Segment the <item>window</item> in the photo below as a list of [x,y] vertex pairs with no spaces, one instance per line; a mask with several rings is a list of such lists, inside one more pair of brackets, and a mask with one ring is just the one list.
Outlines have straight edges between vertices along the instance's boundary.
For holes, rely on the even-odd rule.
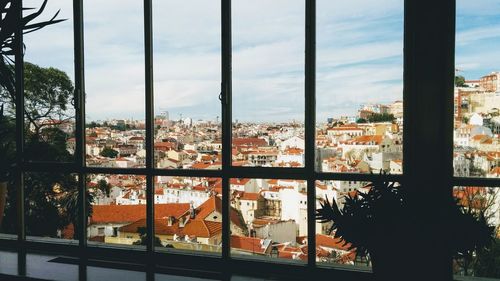
[[105,228],[103,227],[98,227],[97,231],[97,235],[99,236],[103,236],[105,233]]
[[[394,171],[384,177],[391,181],[404,181],[427,198],[437,198],[431,207],[437,208],[451,196],[453,186],[498,187],[498,178],[453,176],[454,163],[458,171],[471,172],[470,167],[453,155],[453,50],[451,9],[444,2],[431,10],[419,1],[406,1],[410,7],[403,7],[403,1],[388,1],[383,5],[354,1],[339,7],[325,0],[311,1],[287,0],[259,1],[195,1],[171,3],[156,1],[110,1],[101,7],[91,1],[75,1],[75,8],[60,4],[62,9],[74,9],[74,34],[69,49],[74,56],[63,66],[54,65],[72,74],[77,97],[74,126],[62,143],[73,155],[68,163],[52,162],[32,163],[27,150],[20,149],[18,160],[23,172],[15,177],[21,188],[19,197],[27,202],[14,207],[27,219],[41,198],[54,200],[75,190],[76,208],[68,213],[77,235],[72,238],[85,247],[128,253],[136,250],[160,263],[184,256],[203,261],[226,262],[229,258],[236,263],[275,261],[277,270],[287,269],[282,263],[308,264],[312,267],[335,263],[342,257],[354,265],[351,252],[330,248],[326,257],[318,248],[334,242],[326,232],[327,227],[314,221],[314,213],[320,198],[358,190],[374,179],[379,171]],[[50,197],[33,196],[32,174],[48,173],[73,176],[58,180],[63,187],[51,183],[44,186],[52,192]],[[40,237],[55,237],[59,231],[70,229],[70,224],[52,227],[52,231],[30,237],[33,220],[25,220],[18,238],[38,241]],[[462,145],[471,133],[465,126],[456,131]],[[51,26],[51,32],[68,31],[67,23]],[[481,163],[488,171],[497,167],[498,161]],[[452,272],[451,267],[432,262],[428,265]],[[26,69],[17,68],[16,78],[27,77]],[[25,39],[27,50],[37,49],[35,44]],[[17,125],[23,127],[28,123],[18,116]],[[469,106],[469,101],[459,102],[460,110]],[[18,91],[18,97],[29,98],[26,91]],[[109,17],[115,15],[117,24],[109,24]],[[9,217],[12,226],[21,221]],[[16,60],[24,59],[19,48]],[[419,13],[430,13],[430,17],[421,17]],[[440,260],[430,255],[429,261]]]

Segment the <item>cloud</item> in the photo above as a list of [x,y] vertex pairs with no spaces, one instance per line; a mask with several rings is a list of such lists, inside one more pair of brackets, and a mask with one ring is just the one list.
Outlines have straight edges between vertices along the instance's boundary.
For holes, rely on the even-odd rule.
[[[339,113],[354,114],[359,104],[368,101],[391,101],[402,97],[402,1],[396,0],[366,1],[360,0],[342,1],[318,0],[318,31],[317,72],[318,118]],[[240,120],[304,120],[304,75],[305,17],[303,0],[241,0],[233,2],[233,115]],[[220,103],[217,98],[220,91],[221,67],[220,56],[220,1],[193,0],[175,1],[153,0],[155,110],[167,109],[172,115],[181,114],[195,118],[213,118],[220,115]],[[85,28],[85,65],[88,116],[93,119],[133,117],[139,119],[144,118],[144,70],[142,2],[133,0],[85,0],[84,4]],[[72,22],[70,20],[39,32],[29,40],[27,56],[36,63],[56,66],[73,73]],[[71,0],[51,0],[49,12],[61,7],[61,16],[72,18]]]

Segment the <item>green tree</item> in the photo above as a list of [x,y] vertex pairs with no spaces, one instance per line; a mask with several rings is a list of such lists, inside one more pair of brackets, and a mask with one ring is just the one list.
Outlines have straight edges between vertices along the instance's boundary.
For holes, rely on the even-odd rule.
[[106,147],[101,151],[100,155],[104,157],[111,158],[116,158],[118,154],[119,153],[115,150],[111,148],[107,147]]
[[[0,18],[0,35],[1,41],[0,54],[0,92],[4,91],[9,95],[9,99],[15,100],[15,70],[14,65],[15,61],[14,57],[16,45],[15,35],[18,27],[21,23],[22,27],[23,33],[29,33],[65,20],[60,19],[56,19],[59,11],[48,21],[33,22],[42,14],[46,6],[48,0],[44,0],[40,7],[37,9],[24,7],[23,19],[19,22],[15,2],[17,1],[11,0],[0,0],[0,12],[2,16]],[[28,13],[31,9],[32,13]]]
[[368,121],[373,123],[374,122],[394,122],[396,118],[395,118],[393,114],[385,113],[380,113],[382,114],[377,113],[373,113],[368,117]]
[[356,121],[356,123],[367,123],[367,120],[363,118],[358,118]]
[[109,197],[111,188],[111,186],[106,180],[102,179],[97,182],[97,189],[98,189],[104,194],[108,197]]
[[455,76],[455,86],[458,87],[464,87],[465,85],[465,77],[463,76],[457,75],[459,76]]
[[[140,236],[140,240],[133,242],[133,245],[146,245],[147,243],[147,231],[146,227],[138,227],[137,230]],[[155,235],[154,242],[154,246],[159,247],[163,247],[163,246],[160,239],[156,236]]]

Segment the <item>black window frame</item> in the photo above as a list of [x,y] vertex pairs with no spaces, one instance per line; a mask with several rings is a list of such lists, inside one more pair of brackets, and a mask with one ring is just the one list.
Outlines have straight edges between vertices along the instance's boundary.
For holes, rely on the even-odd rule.
[[[37,251],[66,254],[82,258],[93,258],[132,261],[143,264],[146,269],[164,264],[182,267],[188,265],[194,269],[215,269],[222,272],[239,270],[248,273],[247,266],[259,266],[261,272],[272,272],[290,274],[312,270],[317,273],[324,269],[315,260],[315,235],[308,235],[308,262],[303,265],[281,263],[277,261],[265,261],[247,260],[230,256],[230,241],[229,199],[231,178],[301,179],[307,181],[308,233],[315,234],[315,180],[371,181],[379,175],[339,173],[323,173],[315,170],[315,152],[316,106],[315,102],[316,46],[316,0],[305,0],[305,92],[305,167],[297,168],[231,167],[232,93],[232,81],[231,0],[220,0],[221,10],[221,86],[223,163],[221,170],[161,170],[154,167],[154,141],[153,45],[152,0],[144,0],[145,93],[146,123],[146,167],[138,169],[87,167],[85,159],[85,98],[83,6],[85,0],[73,0],[74,45],[76,108],[76,146],[74,163],[30,162],[25,160],[23,147],[24,139],[23,130],[17,130],[16,186],[18,207],[17,238],[15,243],[7,239],[0,239],[1,247],[14,248],[20,252],[18,269],[21,276],[26,273],[26,252]],[[462,178],[453,176],[453,107],[456,1],[404,0],[404,73],[403,106],[404,110],[403,151],[403,175],[385,175],[387,180],[403,182],[411,190],[411,196],[429,198],[428,206],[439,208],[452,197],[452,187],[468,185],[491,187],[500,187],[500,180],[489,178]],[[27,239],[25,230],[23,174],[27,172],[43,172],[76,173],[81,180],[88,174],[130,174],[145,175],[147,179],[147,225],[148,239],[145,251],[127,248],[87,245],[87,225],[85,205],[85,181],[79,180],[80,201],[79,208],[81,223],[78,245]],[[163,175],[198,177],[220,177],[223,183],[223,248],[221,256],[211,256],[207,254],[156,252],[154,246],[154,177]],[[23,85],[23,38],[21,25],[16,35],[16,117],[24,116]],[[451,278],[451,256],[443,251],[438,251],[425,262],[430,273],[432,269],[439,269],[437,274]],[[348,277],[363,280],[370,277],[369,270],[364,271],[358,268],[332,267],[327,270],[329,276]],[[14,1],[20,20],[22,17],[22,1]],[[24,118],[16,118],[16,128],[24,128]],[[432,227],[424,233],[432,234]]]

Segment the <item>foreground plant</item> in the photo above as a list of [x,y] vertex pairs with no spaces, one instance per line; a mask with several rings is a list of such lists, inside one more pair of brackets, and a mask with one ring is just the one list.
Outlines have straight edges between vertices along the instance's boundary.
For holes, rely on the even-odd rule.
[[[440,237],[440,231],[436,231],[435,241],[439,241],[445,250],[467,264],[474,257],[476,252],[490,247],[494,237],[494,227],[489,225],[484,215],[484,210],[476,210],[452,200],[430,218],[425,217],[419,208],[426,208],[424,204],[419,205],[416,209],[414,204],[410,206],[408,193],[405,187],[397,183],[385,181],[382,174],[377,180],[367,186],[369,191],[365,193],[361,192],[349,193],[343,200],[343,206],[340,208],[340,202],[326,198],[321,204],[320,208],[316,210],[316,219],[323,223],[332,223],[328,233],[343,241],[344,246],[348,246],[349,250],[355,250],[357,257],[369,257],[374,271],[382,280],[391,279],[397,270],[403,275],[408,266],[404,261],[412,258],[416,242],[423,239],[421,227],[425,226],[438,225],[446,234]],[[424,220],[417,223],[413,218]]]

